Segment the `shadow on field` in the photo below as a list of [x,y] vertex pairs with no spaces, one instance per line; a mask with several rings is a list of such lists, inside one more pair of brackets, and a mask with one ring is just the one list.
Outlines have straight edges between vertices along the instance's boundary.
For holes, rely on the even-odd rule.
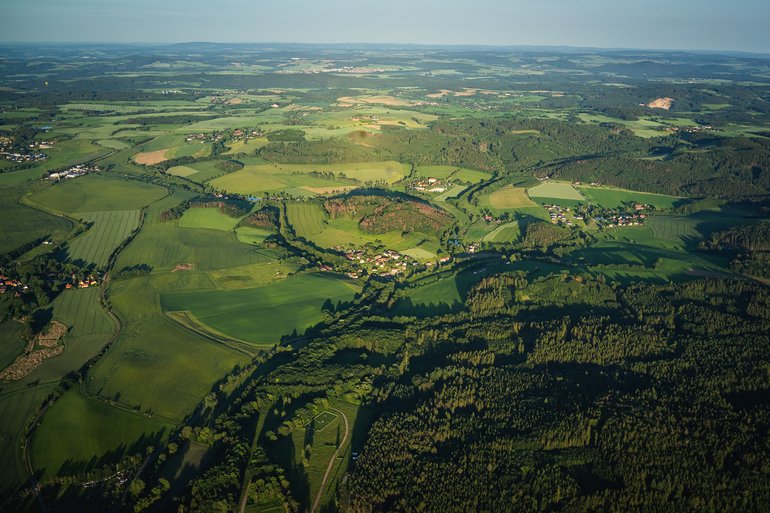
[[[154,433],[142,435],[138,440],[129,446],[122,444],[115,449],[107,452],[97,459],[96,455],[89,460],[67,460],[62,464],[57,473],[59,475],[70,475],[88,472],[116,463],[128,456],[138,455],[139,457],[143,458],[148,447],[157,447],[162,441],[164,434],[164,430],[160,430]],[[107,473],[112,473],[112,470],[106,470]]]

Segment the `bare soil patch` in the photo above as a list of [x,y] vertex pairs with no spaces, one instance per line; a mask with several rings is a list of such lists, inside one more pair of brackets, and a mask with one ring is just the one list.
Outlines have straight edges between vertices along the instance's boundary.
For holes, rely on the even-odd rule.
[[166,153],[172,148],[168,148],[164,149],[151,152],[144,152],[136,154],[133,158],[136,163],[144,165],[154,165],[167,160]]

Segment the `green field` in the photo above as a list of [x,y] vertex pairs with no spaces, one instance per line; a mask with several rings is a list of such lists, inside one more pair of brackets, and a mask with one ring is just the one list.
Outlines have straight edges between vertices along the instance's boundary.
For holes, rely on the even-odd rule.
[[403,234],[399,231],[393,231],[380,234],[369,234],[361,231],[356,220],[343,218],[329,219],[328,224],[321,233],[308,236],[311,241],[322,247],[331,248],[341,245],[350,245],[361,246],[371,243],[382,245],[390,249],[402,252],[419,246],[426,250],[434,252],[440,247],[436,238],[415,232]]
[[[209,390],[213,383],[237,364],[246,361],[246,356],[222,344],[211,341],[183,329],[161,313],[157,299],[160,292],[181,287],[200,288],[202,281],[210,284],[210,279],[197,273],[167,273],[158,277],[146,276],[113,282],[110,298],[119,316],[130,323],[110,349],[89,372],[88,392],[117,401],[122,405],[142,411],[152,410],[156,416],[173,421],[181,420]],[[194,280],[188,284],[182,280]]]
[[544,199],[558,199],[574,201],[583,201],[584,199],[578,190],[569,183],[548,181],[527,190],[528,193],[531,198],[541,201]]
[[31,452],[32,465],[35,469],[43,472],[44,478],[81,472],[90,468],[117,461],[124,455],[141,454],[153,438],[156,444],[172,429],[172,424],[108,405],[101,401],[81,396],[76,390],[69,390],[49,409],[35,432]]
[[321,306],[327,299],[333,303],[349,301],[359,289],[355,283],[332,274],[315,273],[293,277],[262,287],[233,290],[197,291],[161,294],[161,305],[165,311],[187,311],[202,323],[218,331],[241,340],[259,344],[273,344],[280,341],[281,336],[290,334],[295,330],[299,333],[322,320]]
[[82,177],[63,181],[46,188],[32,196],[32,201],[46,208],[64,212],[77,213],[104,211],[121,211],[138,209],[160,199],[166,194],[166,190],[157,186],[134,180],[126,180],[99,174],[93,174]]
[[107,263],[109,257],[120,244],[140,225],[140,210],[124,211],[92,212],[80,214],[81,219],[94,223],[86,232],[75,239],[68,246],[68,257],[70,261],[81,261],[89,263],[94,263],[99,267],[104,267]]
[[250,244],[240,242],[234,234],[216,230],[193,228],[179,229],[175,221],[161,222],[158,217],[163,210],[174,207],[183,201],[194,197],[190,192],[179,192],[153,205],[148,209],[143,229],[121,253],[116,261],[116,270],[142,265],[147,265],[156,271],[171,271],[179,264],[192,264],[196,270],[215,270],[255,263],[264,262],[265,258],[256,252]]
[[188,208],[178,222],[179,228],[202,228],[230,232],[235,228],[240,219],[229,216],[220,212],[218,208]]
[[604,187],[600,187],[580,186],[579,188],[588,200],[604,208],[616,208],[627,202],[635,202],[652,205],[659,209],[672,209],[681,198],[660,194],[656,194]]
[[25,341],[21,337],[21,329],[23,326],[21,323],[14,320],[5,320],[0,325],[0,371],[13,362],[17,355],[21,353],[26,345]]
[[0,217],[3,221],[3,225],[0,231],[0,254],[5,254],[31,242],[41,239],[63,240],[73,227],[73,223],[68,219],[52,215],[19,203],[19,199],[24,196],[25,188],[18,186],[4,187],[0,181]]
[[286,205],[288,220],[298,237],[302,237],[307,239],[322,232],[324,230],[328,216],[322,206],[315,203],[289,203]]
[[[380,182],[391,184],[403,179],[408,172],[408,166],[394,161],[383,162],[336,164],[331,165],[321,164],[272,164],[248,165],[240,170],[212,180],[209,184],[220,190],[237,193],[259,195],[265,192],[271,193],[285,191],[302,196],[308,196],[343,191],[355,186],[356,182],[350,182],[345,178],[355,180],[359,183]],[[311,174],[310,173],[331,173],[336,178],[326,177]],[[198,176],[193,175],[197,181]]]
[[23,462],[20,447],[25,427],[37,410],[43,403],[47,396],[55,389],[56,385],[52,383],[31,387],[23,387],[4,393],[0,396],[0,416],[3,420],[0,424],[0,457],[4,463],[0,472],[0,491],[7,487],[14,487],[26,481],[28,477]]

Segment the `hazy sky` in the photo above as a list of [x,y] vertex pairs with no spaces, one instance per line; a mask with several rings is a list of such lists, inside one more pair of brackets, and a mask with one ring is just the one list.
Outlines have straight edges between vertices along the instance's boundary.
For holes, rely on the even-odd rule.
[[0,0],[0,41],[116,42],[319,42],[526,45],[557,45],[611,47],[729,50],[740,50],[770,53],[770,0],[539,0],[145,0]]

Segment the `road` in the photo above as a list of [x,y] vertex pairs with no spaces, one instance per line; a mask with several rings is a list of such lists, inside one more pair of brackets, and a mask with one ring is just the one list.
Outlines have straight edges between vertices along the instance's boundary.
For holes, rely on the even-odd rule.
[[337,413],[341,415],[344,421],[345,427],[344,435],[333,456],[330,460],[322,481],[320,485],[310,513],[316,513],[329,477],[336,461],[347,440],[349,432],[349,423],[347,417],[342,411],[331,408],[329,410]]

